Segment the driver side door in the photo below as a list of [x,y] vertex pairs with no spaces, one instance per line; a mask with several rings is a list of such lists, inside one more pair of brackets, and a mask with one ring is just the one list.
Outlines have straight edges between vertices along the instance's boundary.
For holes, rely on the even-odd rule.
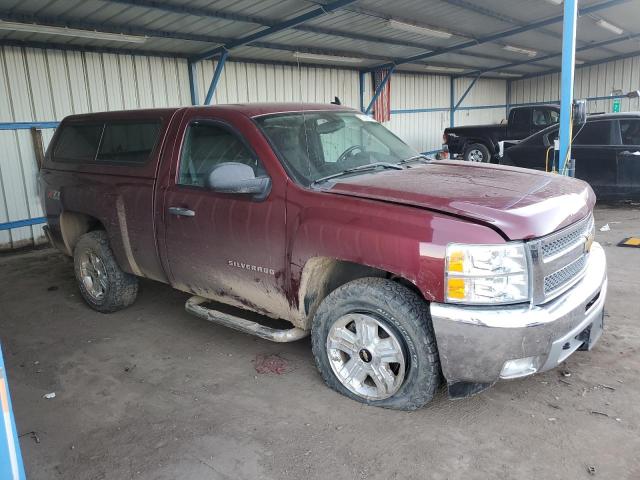
[[162,198],[162,210],[164,229],[165,256],[171,283],[175,288],[225,303],[277,317],[285,315],[288,303],[284,294],[283,284],[285,253],[284,229],[285,225],[285,201],[276,184],[264,199],[246,194],[219,193],[207,187],[208,175],[216,165],[228,162],[242,163],[251,166],[256,177],[268,175],[263,163],[241,132],[229,122],[206,119],[186,119],[182,129],[183,135],[174,148],[174,161]]

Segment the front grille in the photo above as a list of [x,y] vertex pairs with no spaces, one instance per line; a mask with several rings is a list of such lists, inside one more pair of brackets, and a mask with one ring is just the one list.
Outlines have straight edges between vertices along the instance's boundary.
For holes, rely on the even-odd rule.
[[576,224],[549,236],[545,239],[543,239],[541,247],[543,256],[546,259],[555,256],[562,252],[571,248],[577,244],[583,241],[585,236],[589,234],[594,227],[594,220],[592,215],[591,215]]
[[589,255],[584,246],[593,240],[594,220],[591,214],[581,220],[563,229],[540,238],[528,241],[532,270],[532,301],[539,305],[551,300],[561,294],[575,283],[584,273],[587,267]]
[[576,260],[551,274],[544,277],[544,291],[545,295],[549,295],[553,293],[557,290],[566,285],[579,275],[585,269],[587,262],[587,255],[585,254],[580,257]]

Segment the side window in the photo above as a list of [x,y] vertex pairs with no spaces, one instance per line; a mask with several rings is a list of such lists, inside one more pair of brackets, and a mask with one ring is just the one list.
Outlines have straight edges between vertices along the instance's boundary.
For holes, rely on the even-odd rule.
[[544,109],[534,109],[532,116],[532,124],[537,127],[545,127],[558,122],[558,112],[552,110]]
[[264,175],[264,171],[255,157],[236,134],[225,128],[211,123],[192,123],[188,128],[181,154],[179,169],[178,184],[190,186],[204,187],[208,175],[215,166],[227,162],[237,162],[251,166],[254,170],[256,177]]
[[513,111],[512,124],[511,126],[515,129],[527,129],[529,125],[529,120],[530,110],[525,108],[523,109],[517,109]]
[[640,120],[620,120],[620,129],[622,140],[622,144],[627,145],[640,146]]
[[544,110],[539,109],[535,109],[533,110],[532,119],[532,124],[535,126],[540,127],[548,125],[548,119],[545,114],[547,112]]
[[63,126],[53,153],[53,160],[57,162],[71,162],[75,163],[94,162],[103,129],[103,124],[95,124],[93,125],[69,125]]
[[595,121],[593,122],[587,122],[576,135],[573,142],[576,145],[611,145],[610,139],[611,127],[612,122],[608,121]]
[[160,128],[160,122],[128,123],[106,123],[97,160],[100,163],[117,164],[127,164],[140,165],[145,164],[150,156],[157,141]]

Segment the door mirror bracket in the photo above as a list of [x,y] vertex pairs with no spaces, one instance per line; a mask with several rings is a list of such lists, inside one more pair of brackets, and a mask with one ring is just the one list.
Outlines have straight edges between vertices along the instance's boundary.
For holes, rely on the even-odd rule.
[[233,194],[252,195],[254,200],[264,200],[269,194],[271,187],[271,179],[267,176],[256,177],[253,168],[245,164],[234,162],[225,162],[217,165],[209,172],[206,187],[214,192]]

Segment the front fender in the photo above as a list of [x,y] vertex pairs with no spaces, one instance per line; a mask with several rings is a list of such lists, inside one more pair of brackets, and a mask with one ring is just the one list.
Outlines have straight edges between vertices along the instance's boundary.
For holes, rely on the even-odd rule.
[[448,215],[415,207],[324,192],[305,190],[294,186],[289,190],[287,205],[287,254],[289,258],[290,302],[299,307],[299,290],[304,268],[309,260],[319,257],[336,259],[380,270],[407,280],[416,286],[426,300],[442,302],[444,298],[444,257],[447,244],[452,242],[501,243],[505,240],[495,231],[485,226]]

